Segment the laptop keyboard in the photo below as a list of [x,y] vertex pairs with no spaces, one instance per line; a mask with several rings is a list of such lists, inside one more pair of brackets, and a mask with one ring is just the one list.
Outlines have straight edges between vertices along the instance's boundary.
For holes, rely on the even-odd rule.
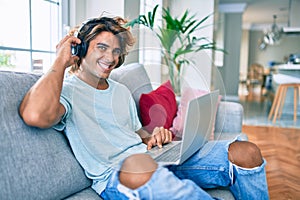
[[158,162],[174,162],[178,160],[180,156],[180,148],[181,146],[179,142],[178,144],[174,146],[157,157],[154,159]]

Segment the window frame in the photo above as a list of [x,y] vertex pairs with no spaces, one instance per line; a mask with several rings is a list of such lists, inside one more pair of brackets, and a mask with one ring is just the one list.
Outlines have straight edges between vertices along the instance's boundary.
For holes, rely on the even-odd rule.
[[[38,53],[42,53],[46,55],[48,58],[47,54],[49,54],[49,62],[53,62],[56,52],[57,51],[53,50],[51,50],[53,45],[53,49],[55,48],[54,43],[55,42],[51,39],[53,38],[50,34],[50,38],[45,38],[50,40],[50,46],[49,50],[41,49],[40,48],[34,49],[33,46],[33,32],[32,21],[33,21],[32,17],[33,13],[32,9],[32,5],[36,0],[28,0],[29,7],[28,5],[29,13],[28,11],[29,16],[25,16],[25,17],[29,17],[29,39],[28,37],[29,43],[28,48],[21,48],[17,46],[14,45],[10,46],[4,45],[0,45],[0,53],[4,52],[2,56],[10,52],[12,52],[15,54],[23,52],[28,52],[29,54],[29,67],[27,66],[28,62],[27,63],[25,67],[24,65],[25,70],[17,67],[18,68],[11,68],[8,66],[0,66],[0,70],[3,70],[2,67],[5,70],[12,71],[36,72],[43,72],[47,71],[47,69],[51,66],[44,66],[44,67],[43,71],[38,71],[40,70],[35,71],[34,68],[34,64],[35,62],[33,54]],[[56,17],[58,21],[57,22],[57,27],[54,28],[58,30],[58,32],[56,36],[55,34],[55,38],[61,38],[62,34],[62,10],[63,12],[62,5],[63,1],[61,0],[39,0],[44,2],[49,3],[49,9],[53,9],[50,7],[54,5],[59,6],[53,11],[50,10],[50,14],[49,18],[51,19],[53,14],[59,14]],[[51,23],[49,24],[50,28],[48,28],[52,31],[53,27]],[[11,15],[14,15],[13,11]],[[27,70],[25,69],[28,68]]]

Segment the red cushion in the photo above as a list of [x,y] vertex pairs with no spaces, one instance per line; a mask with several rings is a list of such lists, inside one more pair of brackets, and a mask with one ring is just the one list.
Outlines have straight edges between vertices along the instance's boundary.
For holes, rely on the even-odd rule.
[[140,98],[139,104],[140,108],[140,113],[143,127],[150,133],[152,133],[154,128],[163,126],[164,128],[169,129],[172,125],[172,123],[177,111],[177,107],[175,95],[172,87],[170,81],[167,81],[155,90],[147,94],[142,94]]

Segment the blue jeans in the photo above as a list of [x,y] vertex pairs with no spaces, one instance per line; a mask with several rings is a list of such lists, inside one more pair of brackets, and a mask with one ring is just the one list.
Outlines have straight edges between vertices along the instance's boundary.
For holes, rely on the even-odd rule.
[[117,170],[113,172],[105,189],[100,196],[105,199],[116,199],[120,200],[127,199],[180,199],[182,200],[187,199],[214,199],[210,195],[203,190],[203,188],[229,187],[235,198],[244,200],[251,199],[261,199],[259,200],[269,199],[265,171],[265,159],[261,166],[250,169],[245,169],[235,165],[228,161],[228,149],[230,142],[228,141],[209,142],[185,162],[181,165],[162,167],[164,166],[159,166],[147,183],[140,187],[134,190],[128,188],[121,184],[118,177],[119,171]]

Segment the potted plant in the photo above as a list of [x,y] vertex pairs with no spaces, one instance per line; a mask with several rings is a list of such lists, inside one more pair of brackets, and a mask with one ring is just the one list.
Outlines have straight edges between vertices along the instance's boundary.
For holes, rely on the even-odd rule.
[[194,31],[207,27],[202,24],[212,15],[209,15],[200,20],[196,19],[196,16],[190,14],[189,10],[186,10],[180,18],[172,16],[169,8],[163,8],[162,13],[163,25],[157,29],[154,29],[154,25],[156,13],[158,6],[157,4],[153,10],[147,13],[147,15],[140,15],[135,19],[131,20],[127,25],[132,27],[137,24],[139,24],[147,27],[154,31],[160,41],[161,45],[163,49],[162,53],[165,64],[168,66],[170,79],[172,85],[174,89],[175,93],[180,94],[180,77],[183,66],[190,64],[190,60],[186,56],[186,54],[203,50],[207,49],[218,50],[224,51],[218,48],[214,42],[210,40],[206,37],[198,36],[193,35]]

